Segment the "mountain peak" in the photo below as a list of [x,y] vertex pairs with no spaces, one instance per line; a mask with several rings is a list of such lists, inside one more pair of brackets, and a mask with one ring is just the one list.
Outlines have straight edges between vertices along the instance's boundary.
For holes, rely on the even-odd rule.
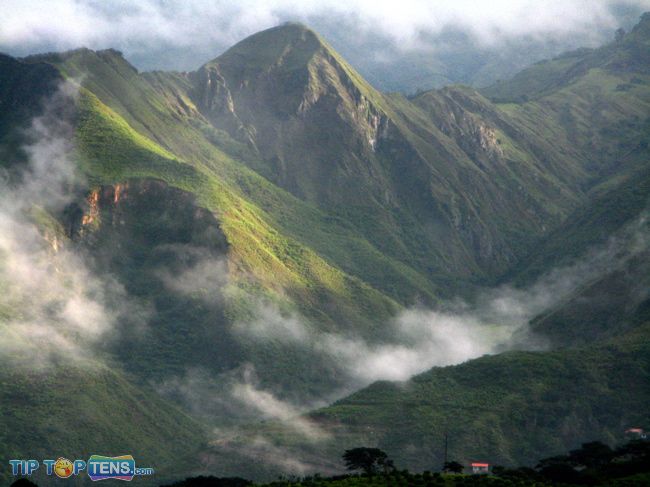
[[270,109],[275,115],[284,119],[305,112],[327,93],[337,100],[352,104],[361,99],[361,93],[367,94],[374,91],[316,32],[299,23],[286,23],[257,33],[241,41],[220,56],[204,65],[196,72],[190,75],[195,85],[194,97],[204,114],[209,113],[208,119],[219,118],[225,113],[231,127],[241,134],[246,117],[243,113],[249,109],[255,112],[260,104]]
[[265,70],[273,66],[278,67],[284,66],[290,69],[303,66],[312,58],[315,53],[326,47],[321,38],[312,30],[301,24],[295,23],[287,23],[256,33],[239,42],[207,65],[218,64],[222,66],[235,65],[254,70]]

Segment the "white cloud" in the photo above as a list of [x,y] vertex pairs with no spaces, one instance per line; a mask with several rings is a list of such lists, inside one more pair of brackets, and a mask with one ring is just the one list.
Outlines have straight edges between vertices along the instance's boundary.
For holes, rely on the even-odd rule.
[[263,342],[275,340],[328,357],[349,379],[343,394],[377,380],[405,380],[432,367],[456,364],[487,354],[491,354],[514,348],[536,349],[545,348],[546,343],[543,337],[533,335],[528,328],[529,321],[544,311],[553,308],[577,289],[620,267],[632,257],[647,251],[650,245],[650,232],[647,212],[643,212],[639,217],[609,238],[605,244],[594,247],[572,264],[554,269],[540,277],[535,283],[523,290],[506,285],[483,291],[472,305],[464,302],[453,302],[436,311],[419,308],[404,310],[389,326],[391,338],[373,342],[352,334],[322,332],[310,326],[307,321],[296,315],[286,316],[267,303],[257,305],[256,320],[238,322],[234,327],[237,332]]
[[48,223],[35,223],[48,218],[43,208],[57,213],[71,202],[80,183],[71,157],[73,128],[67,122],[70,110],[74,108],[77,86],[74,82],[65,82],[45,104],[43,114],[35,118],[25,134],[31,141],[24,149],[29,158],[18,183],[0,182],[0,357],[6,363],[34,368],[45,367],[62,360],[69,361],[78,359],[96,358],[96,345],[106,338],[108,332],[114,330],[120,314],[113,310],[116,300],[124,312],[143,311],[134,308],[120,285],[108,276],[99,279],[88,267],[84,256],[65,243],[65,237],[53,228],[57,225],[53,220]]
[[[347,31],[355,29],[360,36],[370,33],[384,36],[396,46],[407,49],[427,45],[425,37],[437,34],[447,28],[459,28],[473,35],[483,43],[490,43],[506,38],[525,35],[558,34],[584,37],[586,43],[592,35],[600,35],[600,30],[616,28],[619,21],[616,9],[622,6],[641,10],[650,8],[650,0],[550,0],[543,2],[531,0],[494,0],[490,2],[471,0],[404,0],[399,2],[380,0],[244,0],[239,2],[195,0],[152,0],[103,2],[94,0],[4,0],[0,17],[0,48],[24,54],[29,51],[76,48],[83,45],[93,48],[117,47],[128,55],[143,59],[160,54],[162,49],[177,49],[190,48],[194,51],[214,55],[245,36],[288,20],[298,20],[315,26],[332,21]],[[156,64],[150,59],[145,64]]]
[[173,271],[166,268],[160,269],[157,274],[167,288],[180,294],[200,298],[207,302],[212,304],[220,302],[223,289],[228,283],[228,263],[225,256],[217,257],[204,248],[187,244],[175,244],[173,245],[161,245],[157,248],[173,251],[175,255],[175,267]]
[[295,404],[260,386],[254,366],[249,363],[221,375],[214,375],[204,369],[198,368],[189,369],[182,376],[170,377],[153,386],[161,395],[179,402],[196,416],[204,418],[208,423],[212,422],[237,424],[260,420],[271,420],[283,425],[310,442],[319,442],[328,438],[329,434],[307,418],[300,416],[306,411],[326,405],[324,401]]
[[[234,384],[231,390],[231,397],[246,407],[255,411],[264,419],[276,420],[287,426],[309,441],[317,442],[329,438],[328,434],[313,422],[301,415],[308,407],[300,407],[280,399],[270,391],[259,388],[256,382],[253,367],[247,367],[244,376],[244,381]],[[315,407],[312,403],[311,408]]]

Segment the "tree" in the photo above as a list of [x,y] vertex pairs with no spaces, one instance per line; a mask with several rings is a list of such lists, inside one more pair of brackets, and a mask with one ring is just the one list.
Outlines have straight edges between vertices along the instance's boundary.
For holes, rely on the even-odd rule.
[[361,470],[370,477],[381,467],[386,471],[394,468],[392,462],[388,457],[386,453],[377,448],[360,447],[345,451],[342,457],[348,470]]
[[536,465],[536,469],[539,471],[550,465],[554,465],[561,464],[569,465],[570,461],[568,455],[558,455],[556,456],[550,457],[539,460],[538,464]]
[[191,477],[163,487],[247,487],[251,485],[252,481],[237,477],[227,477],[221,478],[213,476],[200,476],[196,477]]
[[11,484],[11,487],[38,487],[37,484],[33,483],[33,482],[26,478],[20,478]]
[[581,483],[582,478],[581,474],[568,464],[564,463],[552,463],[548,462],[539,471],[540,474],[547,479],[553,482],[560,483],[567,483],[572,484]]
[[445,472],[458,473],[462,473],[464,469],[463,465],[458,462],[454,461],[449,461],[451,462],[445,462],[443,466],[443,471]]
[[389,458],[379,459],[378,464],[386,475],[395,471],[396,470],[394,464],[394,462]]
[[582,444],[581,449],[572,450],[569,455],[569,459],[572,464],[578,466],[583,466],[587,468],[594,468],[602,466],[610,462],[615,453],[612,450],[609,446],[597,441]]

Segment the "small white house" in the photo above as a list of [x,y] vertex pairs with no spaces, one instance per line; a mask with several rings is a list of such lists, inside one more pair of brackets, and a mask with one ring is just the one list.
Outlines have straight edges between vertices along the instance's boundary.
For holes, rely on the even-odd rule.
[[472,473],[475,474],[485,474],[489,473],[489,465],[488,463],[484,463],[474,462],[475,463],[471,463]]

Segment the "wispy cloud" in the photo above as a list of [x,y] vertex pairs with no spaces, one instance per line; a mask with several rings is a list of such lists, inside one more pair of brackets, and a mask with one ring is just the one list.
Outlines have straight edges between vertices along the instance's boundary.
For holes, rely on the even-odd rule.
[[188,244],[158,245],[159,250],[168,250],[173,252],[175,257],[174,269],[164,268],[159,269],[157,275],[168,289],[181,294],[201,299],[209,303],[214,304],[221,302],[222,292],[229,281],[227,260],[225,256],[216,256],[206,248]]
[[319,442],[328,438],[328,434],[312,421],[301,416],[304,412],[327,404],[322,401],[310,401],[306,397],[304,403],[296,404],[281,398],[270,389],[271,385],[261,386],[254,367],[251,363],[245,363],[240,367],[221,375],[213,375],[205,369],[198,368],[188,369],[184,375],[167,378],[159,384],[154,384],[154,388],[162,395],[184,405],[184,407],[198,417],[204,418],[208,424],[232,425],[262,420],[270,420],[285,427],[309,442]]
[[23,148],[29,158],[17,177],[0,181],[0,313],[0,357],[5,362],[32,368],[46,367],[55,362],[95,357],[96,346],[114,326],[120,315],[112,306],[117,302],[125,304],[118,309],[128,309],[130,303],[122,287],[109,276],[100,279],[88,268],[84,255],[67,245],[63,227],[50,215],[59,214],[78,195],[83,183],[71,158],[73,130],[69,122],[77,93],[77,85],[73,82],[64,82],[56,93],[45,101],[43,114],[35,118],[25,133],[30,142]]
[[388,338],[381,341],[370,341],[352,333],[331,333],[318,330],[298,315],[285,316],[268,303],[258,304],[256,319],[237,323],[235,328],[237,332],[261,341],[277,340],[328,358],[348,379],[347,392],[377,380],[405,380],[432,367],[455,364],[487,354],[492,354],[514,348],[538,349],[547,347],[544,337],[533,334],[528,327],[529,321],[544,311],[555,307],[582,286],[619,268],[632,257],[648,251],[650,244],[647,212],[643,212],[640,216],[603,244],[591,249],[574,263],[554,269],[538,278],[533,284],[524,288],[517,288],[507,285],[485,290],[471,303],[456,301],[447,303],[438,310],[415,308],[405,310],[388,325]]
[[310,420],[300,415],[306,410],[305,406],[299,407],[278,398],[270,391],[259,388],[252,367],[247,368],[243,382],[235,384],[231,391],[232,398],[238,401],[246,407],[259,413],[263,419],[269,419],[277,421],[287,426],[307,440],[317,442],[326,439],[330,436]]
[[[240,468],[235,467],[235,472],[241,472],[245,465],[254,461],[258,476],[266,470],[266,477],[282,472],[291,476],[302,476],[317,473],[328,475],[333,475],[341,473],[341,466],[334,462],[328,461],[316,452],[306,452],[303,445],[299,448],[291,448],[277,443],[262,435],[256,435],[245,437],[245,441],[234,430],[215,431],[216,438],[210,443],[214,450],[205,456],[210,459],[208,463],[213,462],[217,464],[213,469],[221,471],[225,468],[232,468],[232,465],[219,465],[223,458],[235,457]],[[251,476],[253,469],[248,469]]]

